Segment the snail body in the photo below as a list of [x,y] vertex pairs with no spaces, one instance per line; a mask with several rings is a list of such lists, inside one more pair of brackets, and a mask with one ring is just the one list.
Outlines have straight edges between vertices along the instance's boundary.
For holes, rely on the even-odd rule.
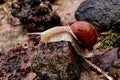
[[[77,21],[79,22],[76,22],[74,23],[69,26],[60,26],[52,28],[40,33],[27,33],[30,34],[39,34],[41,37],[41,41],[45,43],[56,42],[63,41],[67,41],[71,42],[71,43],[75,50],[78,54],[84,57],[89,57],[93,54],[89,52],[88,51],[85,47],[91,47],[96,43],[97,39],[97,33],[92,25],[89,26],[89,23],[85,22]],[[92,38],[93,40],[95,37],[95,40],[94,40],[90,42],[90,41]],[[92,32],[94,33],[89,33],[89,31]],[[87,41],[83,41],[86,40],[87,40]],[[83,45],[84,47],[81,46]],[[84,27],[85,25],[85,29]],[[90,37],[87,37],[88,36]]]

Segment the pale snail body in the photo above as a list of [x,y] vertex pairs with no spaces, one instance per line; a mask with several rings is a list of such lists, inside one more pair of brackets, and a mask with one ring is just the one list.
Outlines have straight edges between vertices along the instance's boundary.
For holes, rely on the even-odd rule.
[[56,42],[63,41],[67,41],[71,42],[72,45],[77,53],[78,54],[82,56],[83,57],[87,57],[87,58],[92,56],[94,54],[89,52],[89,54],[87,50],[87,49],[81,47],[79,43],[78,44],[78,40],[76,40],[73,34],[72,32],[71,34],[71,30],[69,26],[63,26],[61,27],[60,25],[59,27],[55,27],[40,33],[28,33],[31,34],[39,34],[41,37],[41,42],[45,43]]
[[52,42],[56,42],[60,41],[64,39],[67,39],[62,35],[65,33],[69,33],[70,31],[69,27],[65,26],[60,27],[62,26],[57,26],[59,27],[55,27],[40,33],[39,33],[41,37],[41,41],[47,43]]

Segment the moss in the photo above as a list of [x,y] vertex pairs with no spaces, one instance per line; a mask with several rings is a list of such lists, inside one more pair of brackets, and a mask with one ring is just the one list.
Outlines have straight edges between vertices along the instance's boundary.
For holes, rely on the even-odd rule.
[[109,50],[115,47],[120,47],[120,40],[119,42],[120,38],[120,33],[119,32],[120,28],[118,27],[113,26],[110,30],[102,33],[100,34],[102,35],[100,40],[101,44],[99,48],[101,48]]

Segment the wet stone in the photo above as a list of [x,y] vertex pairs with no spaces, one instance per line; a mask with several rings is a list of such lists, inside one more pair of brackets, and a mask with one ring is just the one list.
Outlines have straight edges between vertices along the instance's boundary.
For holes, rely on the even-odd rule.
[[83,20],[87,21],[91,23],[95,26],[96,26],[97,29],[101,31],[104,31],[112,27],[113,26],[120,26],[120,0],[86,0],[84,1],[82,2],[84,3],[81,3],[75,14],[76,19],[79,20]]

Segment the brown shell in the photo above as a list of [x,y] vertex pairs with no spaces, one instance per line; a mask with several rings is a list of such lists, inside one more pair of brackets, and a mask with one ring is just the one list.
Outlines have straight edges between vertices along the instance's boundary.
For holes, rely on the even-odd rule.
[[96,30],[93,25],[87,22],[83,21],[79,21],[72,23],[70,26],[71,29],[75,35],[78,39],[79,40],[82,42],[82,46],[88,48],[92,48],[93,46],[97,41],[98,35]]

